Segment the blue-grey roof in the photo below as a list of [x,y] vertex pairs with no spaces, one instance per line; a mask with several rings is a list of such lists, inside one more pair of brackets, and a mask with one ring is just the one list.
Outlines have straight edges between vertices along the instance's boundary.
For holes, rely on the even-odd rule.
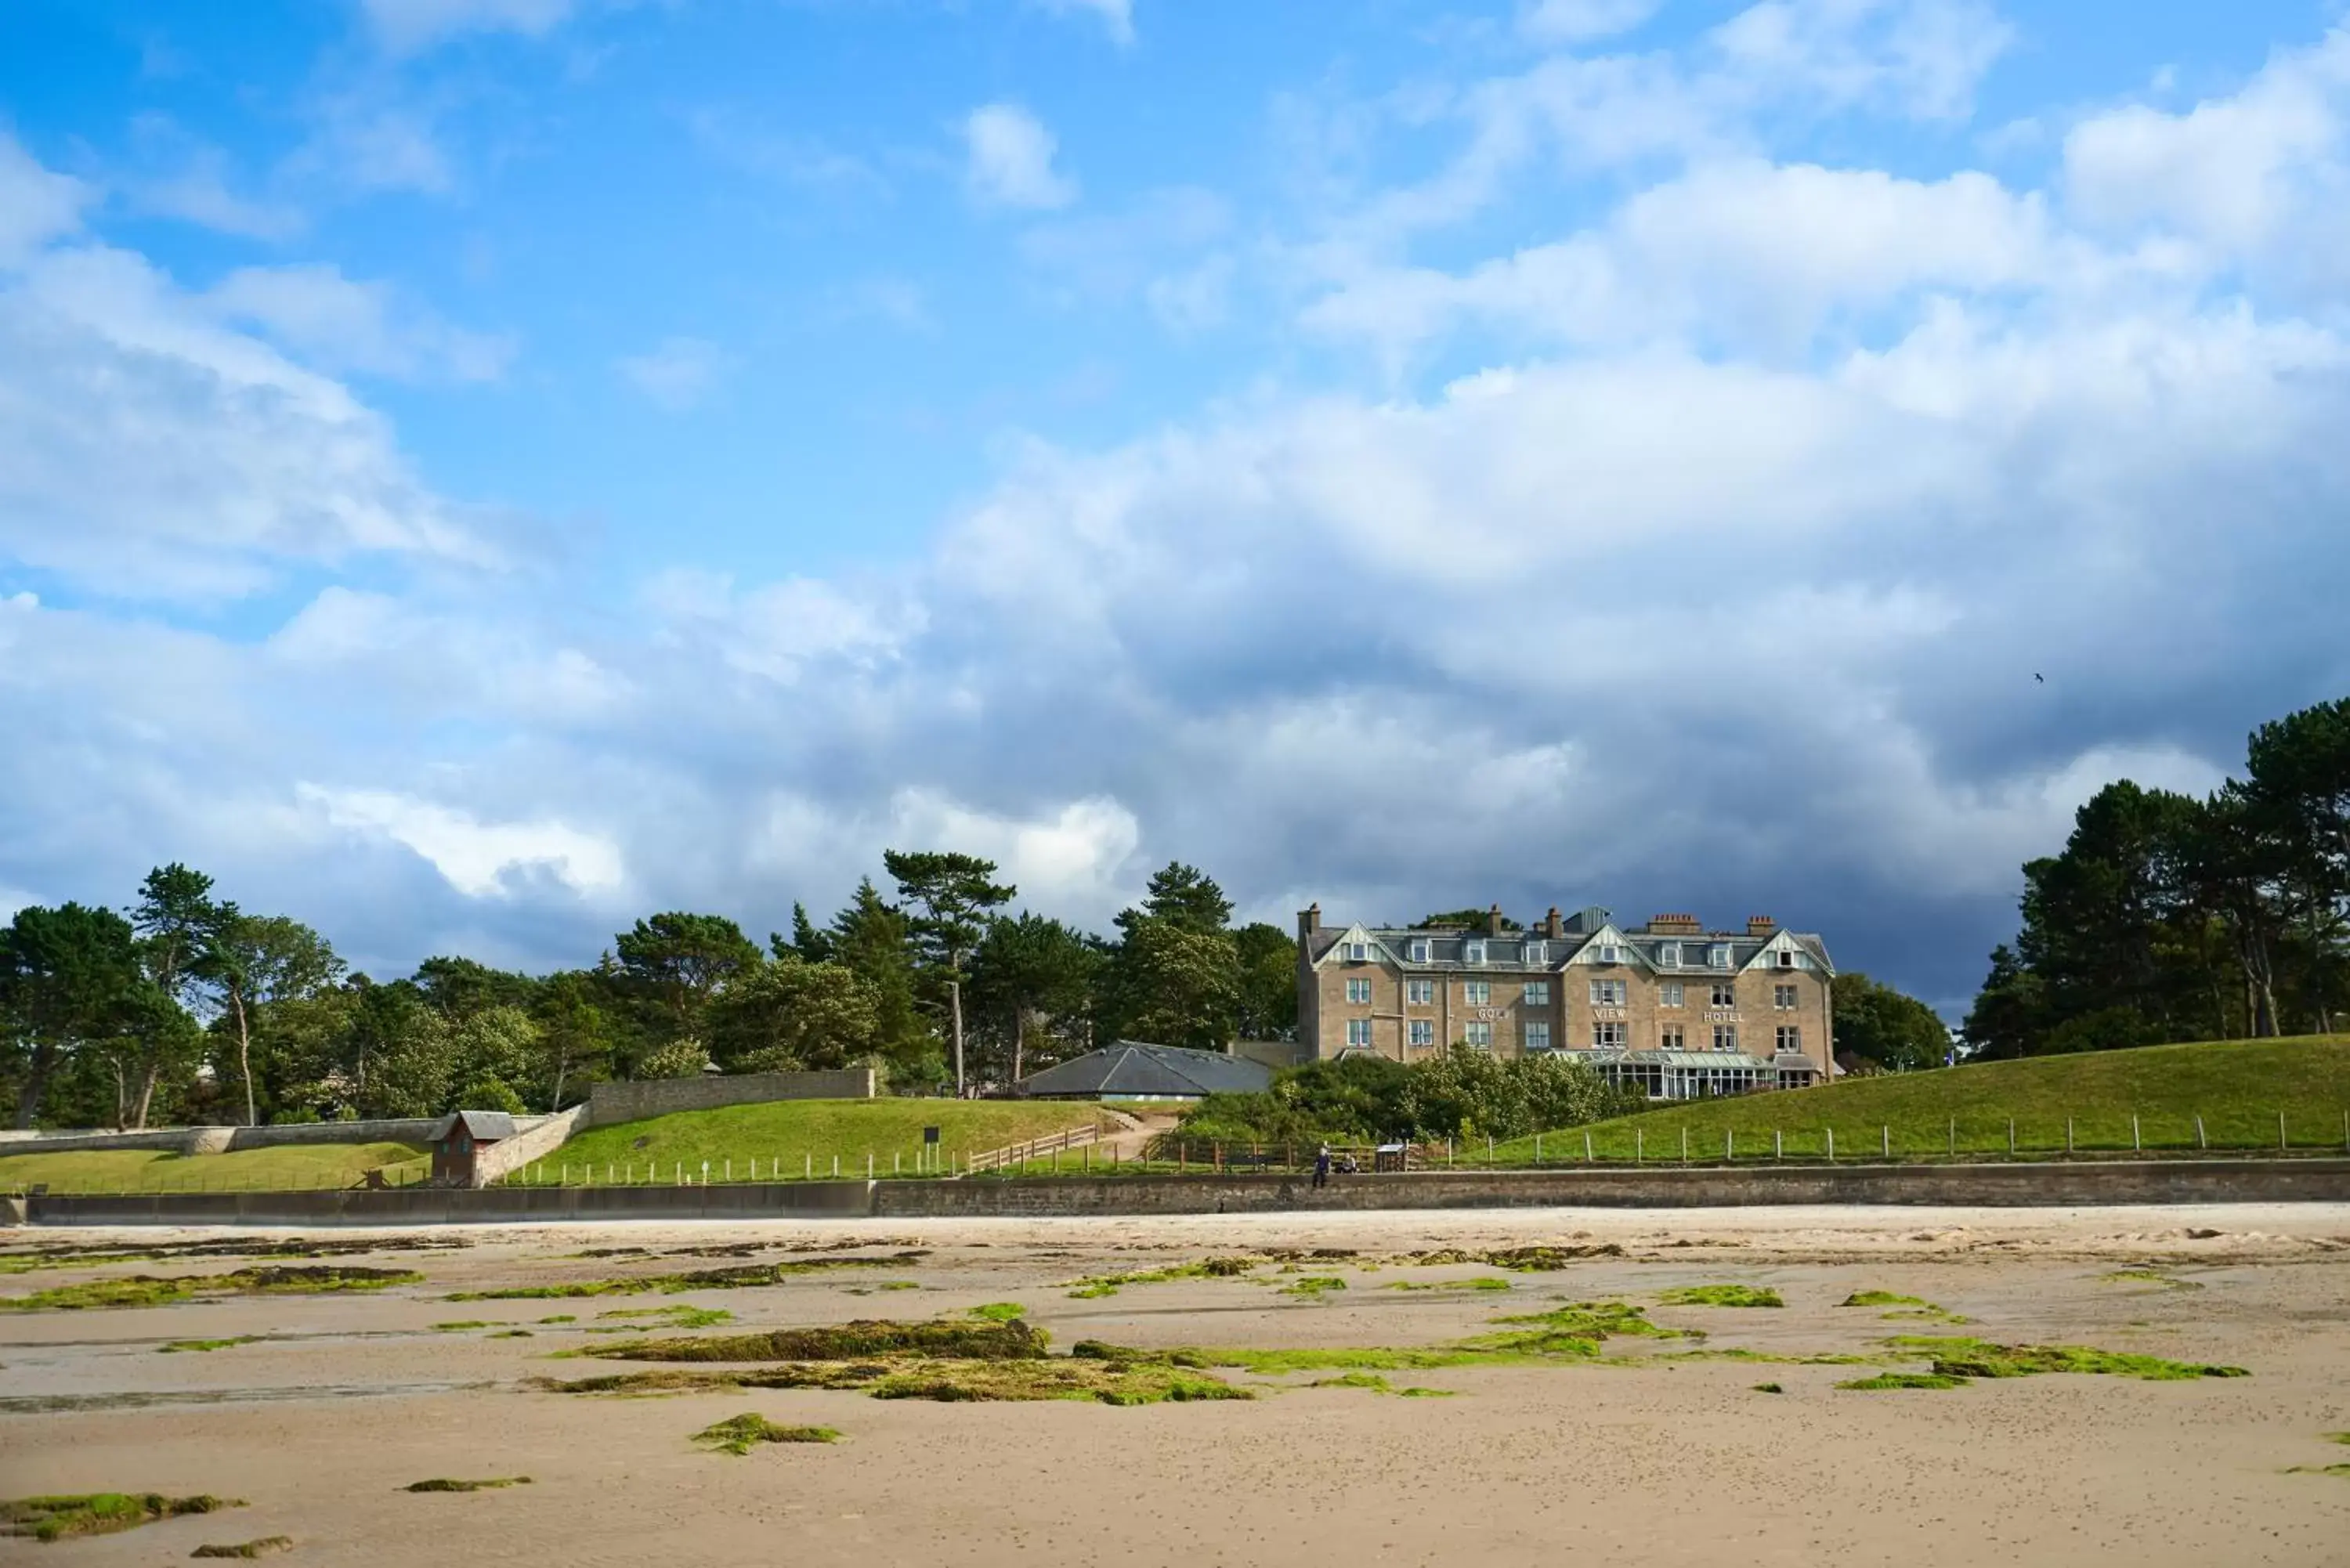
[[457,1111],[447,1117],[432,1131],[433,1141],[442,1141],[448,1138],[461,1123],[474,1142],[493,1142],[513,1137],[516,1129],[512,1115],[502,1111]]
[[1137,1042],[1122,1041],[1020,1080],[1017,1087],[1024,1096],[1087,1097],[1116,1095],[1194,1096],[1213,1093],[1248,1093],[1269,1087],[1273,1071],[1262,1064],[1223,1054]]

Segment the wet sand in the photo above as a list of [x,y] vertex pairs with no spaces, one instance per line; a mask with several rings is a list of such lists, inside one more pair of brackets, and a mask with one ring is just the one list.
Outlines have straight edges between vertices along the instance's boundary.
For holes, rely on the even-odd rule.
[[[1795,1210],[1360,1214],[1086,1220],[639,1224],[408,1232],[463,1246],[324,1260],[421,1270],[427,1282],[377,1293],[237,1298],[152,1308],[0,1314],[0,1495],[117,1490],[236,1496],[250,1507],[51,1547],[0,1541],[0,1559],[109,1565],[184,1559],[197,1543],[292,1536],[288,1563],[420,1564],[526,1553],[555,1564],[1232,1563],[2340,1564],[2350,1563],[2350,1478],[2291,1471],[2350,1460],[2324,1434],[2350,1430],[2350,1208],[2235,1207],[2028,1211]],[[1927,1391],[1840,1391],[1875,1367],[1660,1359],[1675,1343],[1614,1339],[1597,1364],[1442,1367],[1390,1376],[1458,1397],[1415,1400],[1227,1371],[1260,1399],[1117,1408],[1095,1404],[945,1404],[824,1390],[739,1390],[651,1399],[537,1392],[529,1381],[641,1368],[547,1354],[598,1344],[597,1313],[681,1304],[729,1309],[742,1330],[962,1314],[980,1303],[1020,1302],[1060,1347],[1088,1337],[1137,1346],[1430,1346],[1490,1331],[1496,1316],[1605,1298],[1644,1303],[1658,1324],[1705,1330],[1704,1347],[1791,1355],[1877,1352],[1889,1334],[1947,1332],[2008,1345],[2074,1345],[2247,1367],[2250,1377],[2164,1382],[2056,1374]],[[760,1288],[565,1300],[448,1302],[450,1293],[813,1257],[853,1242],[868,1252],[922,1248],[916,1264],[808,1273]],[[1303,1266],[1348,1287],[1309,1300],[1243,1280],[1186,1279],[1072,1300],[1069,1281],[1232,1251],[1348,1249]],[[1494,1275],[1488,1265],[1363,1266],[1412,1251],[1541,1243],[1623,1248],[1550,1272],[1510,1273],[1508,1293],[1379,1288]],[[837,1446],[764,1447],[742,1459],[697,1450],[693,1432],[743,1411],[839,1429]],[[241,1261],[205,1257],[0,1276],[0,1295],[129,1273],[221,1273]],[[252,1234],[149,1231],[0,1232],[0,1246],[163,1245]],[[1777,1289],[1781,1311],[1660,1305],[1664,1290],[1723,1282]],[[1912,1294],[1974,1321],[1948,1328],[1836,1304],[1865,1289]],[[533,1485],[464,1495],[409,1495],[414,1480],[520,1475]],[[584,1249],[706,1250],[755,1242],[751,1256],[579,1257]],[[166,1341],[264,1336],[213,1353],[161,1354]],[[469,1318],[531,1329],[530,1339],[431,1327]],[[2135,1266],[2163,1281],[2106,1278]]]

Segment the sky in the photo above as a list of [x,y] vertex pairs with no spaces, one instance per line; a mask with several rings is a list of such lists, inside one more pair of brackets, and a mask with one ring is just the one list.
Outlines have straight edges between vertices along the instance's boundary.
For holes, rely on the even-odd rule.
[[447,950],[533,970],[588,962],[638,915],[673,907],[730,914],[756,935],[838,906],[887,847],[958,847],[998,859],[1026,905],[1099,929],[1170,858],[1209,870],[1249,918],[1397,921],[1461,905],[1776,917],[1955,1016],[2012,925],[2022,861],[2059,848],[2076,806],[2112,778],[2201,792],[2226,776],[2253,724],[2350,690],[2350,23],[2335,0],[13,0],[0,10],[0,903],[127,902],[148,867],[184,860],[246,908],[297,916],[379,977]]

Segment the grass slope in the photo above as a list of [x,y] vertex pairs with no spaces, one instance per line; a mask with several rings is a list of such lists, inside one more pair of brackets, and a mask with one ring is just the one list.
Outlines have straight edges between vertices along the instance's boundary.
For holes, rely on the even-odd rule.
[[[2075,1149],[2129,1151],[2134,1113],[2146,1150],[2193,1150],[2200,1115],[2210,1148],[2275,1149],[2282,1112],[2292,1147],[2343,1149],[2345,1111],[2350,1111],[2350,1035],[2287,1040],[2218,1042],[1993,1063],[1854,1080],[1819,1088],[1682,1104],[1544,1137],[1545,1162],[1580,1161],[1586,1129],[1598,1159],[1625,1162],[1635,1158],[1637,1132],[1649,1161],[1678,1161],[1685,1128],[1690,1159],[1720,1160],[1731,1133],[1739,1159],[1769,1158],[1778,1133],[1788,1156],[1819,1157],[1832,1127],[1838,1158],[1878,1158],[1888,1129],[1895,1158],[1943,1157],[1950,1150],[1953,1121],[1959,1154],[2005,1154],[2012,1117],[2019,1152],[2064,1151],[2066,1117],[2072,1117]],[[1503,1163],[1531,1163],[1535,1142],[1526,1137],[1496,1150]]]
[[575,1184],[591,1164],[601,1185],[608,1167],[624,1182],[632,1165],[637,1181],[646,1181],[649,1166],[671,1181],[679,1167],[697,1179],[706,1159],[713,1180],[725,1179],[727,1160],[733,1160],[733,1179],[748,1179],[755,1158],[761,1180],[778,1159],[787,1179],[796,1179],[812,1167],[816,1178],[828,1178],[837,1155],[841,1177],[863,1177],[868,1151],[879,1174],[889,1175],[896,1154],[906,1174],[914,1172],[925,1126],[941,1127],[941,1147],[954,1159],[1091,1124],[1099,1113],[1089,1104],[880,1098],[868,1100],[775,1102],[675,1114],[589,1129],[515,1180],[556,1183],[567,1163]]
[[368,1168],[388,1167],[388,1179],[411,1183],[429,1175],[430,1151],[407,1144],[380,1142],[353,1145],[306,1145],[188,1157],[164,1150],[120,1149],[0,1155],[0,1191],[21,1191],[31,1184],[47,1183],[52,1192],[138,1192],[339,1188],[355,1184]]

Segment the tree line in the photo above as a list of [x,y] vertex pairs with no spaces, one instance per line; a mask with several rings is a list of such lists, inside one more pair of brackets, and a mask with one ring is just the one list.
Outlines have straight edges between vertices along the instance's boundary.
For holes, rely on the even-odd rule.
[[582,1099],[594,1081],[872,1064],[896,1092],[958,1092],[1013,1079],[1120,1037],[1216,1049],[1233,1038],[1291,1038],[1295,1032],[1295,941],[1276,926],[1232,923],[1232,904],[1205,873],[1176,862],[1153,875],[1141,903],[1120,913],[1108,938],[1012,906],[1018,893],[989,860],[953,852],[886,851],[889,896],[868,877],[825,924],[795,903],[789,929],[759,944],[725,915],[671,910],[639,919],[589,966],[534,976],[457,956],[432,956],[407,976],[381,981],[350,970],[321,933],[292,918],[245,911],[203,873],[176,863],[151,870],[127,909],[70,903],[21,909],[0,932],[0,1082],[17,1127],[275,1122],[435,1116],[457,1107],[552,1111]]
[[2243,774],[2202,798],[2116,781],[2083,805],[2062,853],[2026,864],[2018,937],[1994,950],[1988,977],[1963,1027],[1971,1054],[2012,1057],[2177,1042],[2334,1032],[2350,1001],[2350,699],[2306,708],[2259,727],[2249,736]]

